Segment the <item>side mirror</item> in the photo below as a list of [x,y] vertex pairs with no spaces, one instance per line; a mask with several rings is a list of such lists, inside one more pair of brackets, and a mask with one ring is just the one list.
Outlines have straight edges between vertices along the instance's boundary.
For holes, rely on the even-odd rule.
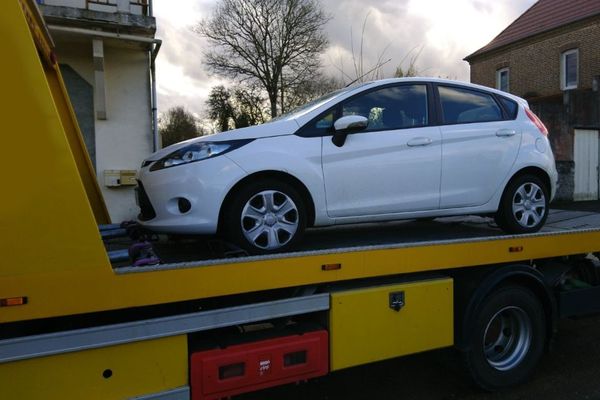
[[342,117],[335,121],[334,126],[334,133],[332,139],[333,144],[339,147],[343,146],[345,142],[347,135],[361,131],[367,128],[368,124],[368,118],[358,115],[350,115]]
[[351,115],[342,117],[335,121],[334,126],[336,132],[343,132],[348,134],[360,131],[366,129],[368,125],[368,120],[366,117],[358,115]]

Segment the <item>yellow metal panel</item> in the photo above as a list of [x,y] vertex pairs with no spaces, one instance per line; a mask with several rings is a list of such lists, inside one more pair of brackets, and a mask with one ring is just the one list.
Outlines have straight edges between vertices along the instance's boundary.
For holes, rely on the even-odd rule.
[[[3,94],[0,98],[0,120],[2,124],[1,136],[3,145],[3,155],[0,159],[0,168],[2,175],[0,202],[0,252],[3,258],[0,264],[0,277],[32,274],[56,270],[66,270],[100,269],[110,273],[108,260],[98,232],[96,223],[63,123],[73,125],[73,121],[60,114],[50,88],[58,84],[58,78],[52,66],[44,66],[30,32],[24,12],[18,0],[4,1],[0,17],[0,52],[5,60],[0,65],[0,86]],[[65,97],[55,99],[64,107],[68,102]],[[49,68],[53,71],[47,75],[44,68]],[[6,289],[0,282],[0,292]]]
[[18,0],[21,6],[36,46],[40,53],[40,57],[49,64],[53,64],[54,63],[53,59],[54,43],[45,24],[43,17],[34,0]]
[[94,400],[125,399],[135,396],[159,392],[187,385],[188,377],[187,342],[186,335],[173,337],[46,357],[4,364],[0,364],[0,399],[26,399],[30,400],[41,399],[47,400],[58,399],[79,399]]
[[[330,354],[332,371],[385,359],[453,345],[453,287],[451,279],[434,280],[385,286],[334,293],[331,297],[330,324]],[[389,307],[389,293],[404,292],[405,304],[398,312]]]
[[111,221],[99,187],[96,178],[95,172],[90,159],[72,106],[56,59],[53,42],[45,25],[42,16],[33,0],[19,0],[23,10],[28,26],[41,59],[51,92],[52,98],[57,108],[73,156],[77,165],[77,169],[85,189],[89,201],[98,224],[105,224]]
[[[257,291],[269,289],[371,277],[484,265],[583,253],[600,250],[600,231],[556,235],[487,240],[431,245],[416,245],[401,248],[276,258],[266,260],[197,267],[191,265],[184,268],[154,271],[140,267],[139,272],[119,275],[112,272],[109,266],[98,270],[90,269],[83,265],[81,269],[69,268],[71,259],[67,251],[64,255],[64,262],[47,264],[48,272],[20,275],[16,269],[13,276],[0,276],[0,298],[28,296],[31,303],[24,306],[0,308],[0,322],[12,321],[155,304]],[[341,263],[341,269],[332,271],[322,271],[321,264]],[[510,252],[510,247],[522,247],[522,252]],[[0,268],[12,265],[2,262]]]

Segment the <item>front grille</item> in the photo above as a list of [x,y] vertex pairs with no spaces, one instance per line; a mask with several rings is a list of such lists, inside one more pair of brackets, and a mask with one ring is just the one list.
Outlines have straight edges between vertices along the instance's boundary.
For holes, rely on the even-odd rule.
[[156,217],[156,213],[149,199],[141,181],[138,181],[138,186],[136,189],[139,207],[140,207],[140,213],[138,217],[141,221],[148,221]]

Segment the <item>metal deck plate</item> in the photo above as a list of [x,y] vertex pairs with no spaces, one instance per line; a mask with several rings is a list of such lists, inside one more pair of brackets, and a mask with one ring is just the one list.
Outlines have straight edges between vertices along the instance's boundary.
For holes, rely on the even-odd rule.
[[184,248],[184,260],[178,262],[180,248],[174,247],[161,255],[167,263],[152,266],[140,267],[123,267],[114,269],[117,274],[123,274],[154,271],[170,269],[192,268],[224,264],[230,264],[307,256],[345,253],[352,252],[432,246],[450,244],[475,243],[516,238],[532,238],[584,232],[600,231],[600,213],[588,211],[576,211],[552,209],[545,225],[539,233],[524,235],[511,235],[503,233],[495,224],[492,218],[472,216],[438,218],[432,221],[411,220],[347,225],[312,229],[308,230],[298,251],[271,255],[230,258],[208,259],[201,253],[194,254],[194,249],[189,247]]

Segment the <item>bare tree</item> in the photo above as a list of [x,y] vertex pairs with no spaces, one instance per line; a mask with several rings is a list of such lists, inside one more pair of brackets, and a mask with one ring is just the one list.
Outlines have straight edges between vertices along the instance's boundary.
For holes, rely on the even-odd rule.
[[288,88],[288,92],[285,99],[285,109],[290,110],[306,103],[333,91],[345,87],[344,82],[336,78],[320,74],[315,74],[310,80],[299,82],[295,85]]
[[276,117],[281,96],[285,97],[285,88],[313,74],[320,67],[319,54],[327,47],[327,39],[322,30],[329,18],[322,10],[317,0],[220,0],[210,18],[199,23],[194,30],[207,39],[212,47],[205,55],[205,64],[215,73],[231,78],[258,82],[267,93],[272,117]]
[[208,107],[208,115],[211,120],[216,121],[219,130],[221,133],[230,129],[230,123],[234,117],[233,105],[231,99],[231,92],[222,85],[220,85],[212,88],[209,94],[208,100],[205,102]]
[[268,119],[265,110],[265,105],[266,101],[259,89],[253,86],[241,85],[232,90],[222,85],[212,87],[206,104],[208,107],[207,116],[215,126],[216,124],[216,130],[222,132],[237,128],[241,128],[262,123]]
[[162,140],[163,147],[189,139],[200,136],[203,134],[202,130],[197,125],[195,117],[182,106],[176,106],[166,111],[159,119],[159,130]]
[[[418,59],[424,47],[423,45],[419,47],[415,47],[408,52],[401,61],[399,65],[398,65],[394,74],[394,77],[415,77],[422,73],[416,65]],[[405,62],[408,62],[408,66],[404,66]]]
[[255,86],[245,86],[236,88],[233,94],[235,106],[234,108],[235,120],[235,124],[236,128],[240,128],[260,124],[267,121],[266,100],[261,93],[260,89]]
[[386,53],[390,46],[390,42],[378,53],[374,63],[370,64],[365,64],[364,47],[366,30],[370,12],[365,15],[362,26],[359,44],[355,46],[353,27],[350,28],[350,39],[351,61],[353,71],[349,73],[344,70],[344,59],[339,59],[339,65],[331,64],[341,73],[342,79],[346,84],[351,84],[357,82],[364,82],[383,78],[382,67],[392,59],[386,57]]

